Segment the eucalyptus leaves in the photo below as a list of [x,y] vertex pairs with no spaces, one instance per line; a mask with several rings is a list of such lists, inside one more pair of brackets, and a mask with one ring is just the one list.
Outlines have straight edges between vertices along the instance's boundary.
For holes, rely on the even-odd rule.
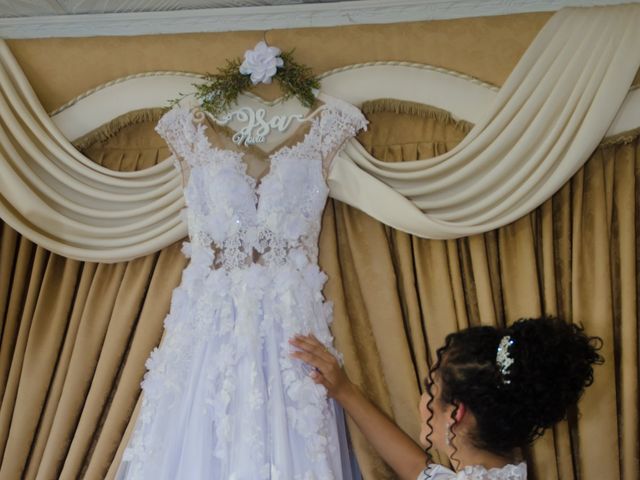
[[[194,95],[199,101],[202,109],[216,116],[226,112],[237,103],[238,96],[253,86],[263,83],[270,84],[274,78],[280,85],[283,92],[284,100],[295,96],[306,107],[311,108],[315,102],[316,98],[314,91],[320,88],[319,82],[309,67],[296,63],[293,59],[293,51],[283,52],[278,48],[269,46],[262,40],[253,50],[246,50],[243,62],[239,59],[227,60],[226,66],[220,68],[216,74],[208,74],[203,84],[194,84],[196,91]],[[177,103],[184,95],[172,102]]]

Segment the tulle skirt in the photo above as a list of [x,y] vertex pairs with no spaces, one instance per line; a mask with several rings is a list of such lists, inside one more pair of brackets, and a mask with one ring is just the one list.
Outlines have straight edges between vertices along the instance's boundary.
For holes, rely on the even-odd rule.
[[287,340],[297,333],[312,333],[333,352],[329,325],[332,310],[321,294],[326,277],[314,264],[266,267],[259,265],[229,271],[204,268],[193,262],[184,271],[181,284],[173,293],[170,312],[165,320],[165,333],[162,343],[150,356],[144,380],[142,406],[117,475],[117,479],[313,480],[350,480],[351,476],[341,413],[327,397],[325,388],[312,382],[307,365],[289,357],[291,348]]

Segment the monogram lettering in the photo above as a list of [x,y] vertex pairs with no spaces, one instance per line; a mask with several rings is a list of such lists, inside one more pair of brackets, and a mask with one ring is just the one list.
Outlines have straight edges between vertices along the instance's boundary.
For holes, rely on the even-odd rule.
[[305,117],[301,114],[283,115],[276,115],[269,119],[266,118],[266,110],[261,108],[256,110],[249,107],[244,107],[228,113],[216,119],[219,124],[225,125],[232,121],[234,118],[239,122],[247,124],[235,133],[232,138],[234,142],[239,145],[249,145],[266,142],[266,138],[273,129],[277,130],[281,132],[285,132],[294,120],[302,121]]

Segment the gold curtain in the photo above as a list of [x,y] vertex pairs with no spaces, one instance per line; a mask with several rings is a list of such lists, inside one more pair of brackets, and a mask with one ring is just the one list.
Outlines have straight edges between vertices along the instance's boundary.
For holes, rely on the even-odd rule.
[[[168,310],[171,292],[178,283],[185,261],[178,242],[157,253],[133,261],[114,264],[83,263],[51,254],[20,236],[3,223],[0,239],[0,314],[3,319],[0,342],[0,478],[5,479],[95,479],[104,478],[139,395],[139,385],[148,353],[161,339],[163,318]],[[153,133],[153,121],[131,126],[112,139],[86,148],[85,152],[100,164],[115,170],[134,170],[149,167],[169,155],[162,141]]]
[[[321,241],[321,265],[329,276],[325,295],[336,304],[333,330],[350,376],[414,438],[419,430],[417,406],[421,382],[437,348],[448,332],[471,325],[508,323],[521,316],[555,313],[585,324],[590,333],[604,337],[606,364],[598,368],[595,385],[589,389],[577,412],[538,442],[530,455],[533,479],[638,479],[638,384],[636,246],[636,172],[640,163],[640,143],[633,134],[598,149],[583,169],[555,196],[530,215],[513,224],[487,234],[451,241],[429,241],[391,230],[361,212],[332,200],[325,211]],[[129,262],[109,265],[76,262],[43,251],[3,224],[0,239],[0,310],[3,320],[0,341],[0,478],[102,478],[113,473],[125,440],[124,433],[136,404],[146,357],[160,339],[172,289],[179,283],[184,260],[177,243],[158,253]],[[371,122],[369,131],[358,138],[371,154],[388,162],[429,158],[455,147],[470,127],[454,121],[444,113],[416,104],[385,102],[363,106]],[[84,152],[98,163],[118,171],[150,167],[168,154],[152,128],[158,114],[137,114],[115,123],[83,142]],[[352,427],[353,443],[366,480],[395,478]]]

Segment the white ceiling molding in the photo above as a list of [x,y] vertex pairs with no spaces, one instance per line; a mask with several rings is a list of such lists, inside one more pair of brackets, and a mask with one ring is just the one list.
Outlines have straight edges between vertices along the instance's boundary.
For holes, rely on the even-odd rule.
[[[0,18],[0,37],[7,39],[55,37],[66,37],[163,34],[201,32],[210,32],[334,26],[360,24],[375,24],[512,14],[530,12],[555,11],[563,7],[609,5],[624,3],[619,0],[371,0],[343,1],[282,5],[283,1],[271,0],[272,5],[197,9],[177,9],[175,2],[161,2],[166,11],[129,11],[124,0],[109,2],[93,0],[30,2],[41,6],[33,11],[38,15],[15,17],[15,7],[8,7],[12,2],[5,0],[0,3],[0,17],[4,5],[7,13],[4,18]],[[100,4],[105,13],[72,13],[76,12],[95,11],[89,4]],[[188,1],[186,5],[198,5],[205,2]],[[149,2],[138,2],[143,9]],[[43,11],[51,13],[43,16]]]
[[[329,72],[322,77],[322,92],[359,106],[365,101],[383,98],[392,98],[422,103],[450,111],[454,117],[477,124],[490,109],[499,88],[465,75],[431,66],[398,62],[379,62],[348,66]],[[72,141],[125,113],[134,110],[164,106],[180,92],[194,91],[193,84],[203,80],[199,75],[175,72],[151,72],[127,77],[113,81],[83,94],[51,114],[53,122],[68,139]],[[612,136],[640,127],[640,87],[630,91],[606,135]],[[239,105],[254,108],[268,108],[269,116],[299,113],[306,114],[308,110],[295,100],[266,102],[256,96],[249,94],[240,96]],[[265,147],[278,143],[282,138],[276,134]]]
[[157,0],[151,1],[145,0],[21,0],[0,0],[0,17],[19,17],[42,16],[66,14],[90,14],[140,12],[203,9],[275,5],[285,5],[307,3],[335,2],[341,0]]

